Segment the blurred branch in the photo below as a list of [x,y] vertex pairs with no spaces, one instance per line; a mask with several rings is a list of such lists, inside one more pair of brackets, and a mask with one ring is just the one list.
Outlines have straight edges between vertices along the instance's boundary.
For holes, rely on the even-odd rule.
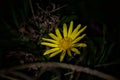
[[52,10],[52,11],[49,12],[51,13],[61,9],[62,8],[66,7],[68,5],[64,5],[60,7]]
[[[47,11],[41,8],[37,2],[36,6],[37,4],[38,9],[45,13],[49,13],[47,14],[55,12],[61,9],[62,8],[67,7],[67,5],[64,5],[55,9],[54,10],[55,6],[51,11]],[[52,4],[53,7],[55,4]]]
[[39,9],[43,12],[45,13],[46,11],[40,7],[38,3],[36,3],[36,4],[38,8]]
[[34,8],[33,10],[32,2],[33,1],[29,0],[30,7],[32,12],[34,21],[36,26],[38,26],[38,25],[35,19]]
[[1,77],[5,79],[12,80],[20,80],[9,76],[7,76],[4,74],[0,74],[0,78]]
[[50,62],[44,63],[46,62],[41,62],[43,63],[37,63],[27,64],[20,66],[13,67],[8,69],[2,70],[1,69],[0,73],[5,71],[8,70],[6,71],[11,71],[20,69],[24,69],[37,66],[37,67],[41,68],[39,67],[50,68],[59,68],[70,69],[74,71],[87,73],[88,74],[96,76],[102,78],[106,80],[119,80],[114,77],[99,71],[90,69],[90,68],[80,66],[69,64],[64,63]]
[[96,67],[104,67],[114,65],[120,64],[120,62],[112,62],[112,63],[100,64],[93,66]]
[[9,73],[15,75],[13,76],[18,76],[24,79],[25,80],[33,80],[33,79],[25,74],[15,71],[13,71]]
[[[68,72],[63,75],[66,76],[67,76],[72,74],[73,76],[73,71],[69,72]],[[57,76],[52,79],[52,80],[56,80],[60,77]],[[71,76],[70,79],[71,80]]]

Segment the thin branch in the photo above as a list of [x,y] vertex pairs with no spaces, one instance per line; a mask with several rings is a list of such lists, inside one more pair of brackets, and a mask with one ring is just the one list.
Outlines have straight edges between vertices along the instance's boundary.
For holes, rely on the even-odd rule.
[[32,2],[33,1],[29,0],[30,7],[32,12],[34,21],[36,26],[38,26],[38,25],[35,19],[35,16],[32,4]]
[[69,72],[64,74],[65,76],[73,74],[73,71]]
[[62,8],[66,7],[68,5],[64,5],[60,7],[52,10],[53,11],[49,11],[49,13],[51,13],[61,9]]
[[95,65],[95,67],[104,67],[114,65],[120,64],[120,62],[114,62],[110,63],[102,64]]
[[[106,80],[119,80],[114,77],[99,71],[95,70],[85,67],[75,65],[63,63],[51,62],[46,62],[48,63],[43,62],[41,63],[35,63],[23,65],[22,66],[18,66],[7,69],[7,71],[11,71],[19,69],[24,69],[36,66],[40,68],[40,67],[53,68],[59,68],[70,69],[74,71],[87,73],[88,74],[96,76],[102,78]],[[2,69],[0,72],[4,72]]]
[[38,3],[36,3],[37,6],[39,10],[40,10],[45,13],[46,11],[40,7]]
[[34,80],[32,78],[22,73],[16,71],[13,71],[9,73],[12,74],[15,76],[21,77],[22,79],[27,80]]
[[[67,76],[73,74],[73,70],[72,72],[65,73],[64,76]],[[57,76],[52,79],[52,80],[56,80],[60,77]]]
[[0,78],[1,77],[5,79],[12,80],[20,80],[9,76],[7,76],[4,74],[0,74]]

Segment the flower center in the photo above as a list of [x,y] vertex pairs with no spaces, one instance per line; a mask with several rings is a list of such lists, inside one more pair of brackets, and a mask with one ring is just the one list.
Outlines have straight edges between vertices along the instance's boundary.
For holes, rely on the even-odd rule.
[[70,48],[71,48],[72,44],[72,40],[70,38],[66,38],[61,40],[60,40],[59,44],[59,48],[62,50],[66,50]]

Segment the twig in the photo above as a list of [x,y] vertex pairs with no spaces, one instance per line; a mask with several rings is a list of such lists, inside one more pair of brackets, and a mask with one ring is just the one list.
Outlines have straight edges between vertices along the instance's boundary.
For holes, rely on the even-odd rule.
[[[106,80],[119,80],[114,77],[99,71],[90,69],[90,68],[80,66],[69,64],[64,63],[50,62],[44,63],[46,62],[41,62],[43,63],[38,63],[28,64],[20,66],[18,66],[7,69],[7,71],[11,71],[19,69],[24,69],[29,68],[35,66],[39,67],[40,69],[40,67],[53,68],[61,68],[70,69],[74,71],[87,73],[88,74],[96,76],[102,78]],[[4,72],[2,69],[0,72]]]
[[54,9],[50,11],[46,11],[40,7],[38,3],[36,4],[38,8],[38,9],[45,13],[52,13],[56,11],[61,9],[62,8],[66,7],[68,5],[64,5],[58,8]]
[[63,74],[66,76],[74,73],[72,72],[74,71]]
[[51,13],[61,9],[62,8],[66,7],[68,5],[64,5],[60,7],[52,10],[53,11],[49,11],[49,13]]
[[40,10],[45,13],[46,11],[40,7],[38,3],[36,3],[37,6],[39,10]]
[[[67,76],[73,74],[73,70],[72,72],[65,73],[64,76]],[[60,77],[57,76],[52,79],[52,80],[56,80]]]
[[33,1],[29,0],[30,7],[32,12],[34,21],[36,26],[38,27],[38,25],[35,19],[34,11],[32,6],[32,2]]
[[13,71],[9,73],[12,74],[15,76],[21,77],[22,79],[27,80],[34,80],[32,78],[22,73],[16,71]]
[[72,71],[72,72],[70,76],[70,80],[73,80],[75,71],[76,70]]
[[0,74],[0,78],[1,77],[5,79],[12,80],[20,80],[9,76],[7,76],[4,74]]
[[95,67],[104,67],[117,64],[120,64],[120,62],[114,62],[110,63],[102,64],[95,65]]

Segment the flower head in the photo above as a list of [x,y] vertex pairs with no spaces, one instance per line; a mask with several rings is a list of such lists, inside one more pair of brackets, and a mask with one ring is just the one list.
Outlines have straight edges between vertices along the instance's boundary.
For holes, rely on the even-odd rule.
[[80,51],[76,48],[79,47],[84,47],[88,46],[84,43],[79,43],[80,40],[86,36],[86,34],[82,34],[81,36],[81,34],[86,28],[88,26],[84,26],[82,29],[80,23],[73,31],[73,21],[71,21],[68,29],[67,31],[67,26],[64,22],[63,27],[63,32],[62,36],[61,33],[57,27],[56,26],[55,31],[56,35],[52,33],[49,34],[49,36],[53,39],[41,38],[46,42],[41,42],[42,45],[46,45],[47,46],[52,47],[52,48],[46,51],[45,51],[43,55],[48,55],[49,53],[49,57],[53,57],[60,53],[60,62],[63,61],[63,60],[65,56],[65,54],[69,54],[67,55],[72,56],[72,52],[77,53],[75,54],[80,54]]

